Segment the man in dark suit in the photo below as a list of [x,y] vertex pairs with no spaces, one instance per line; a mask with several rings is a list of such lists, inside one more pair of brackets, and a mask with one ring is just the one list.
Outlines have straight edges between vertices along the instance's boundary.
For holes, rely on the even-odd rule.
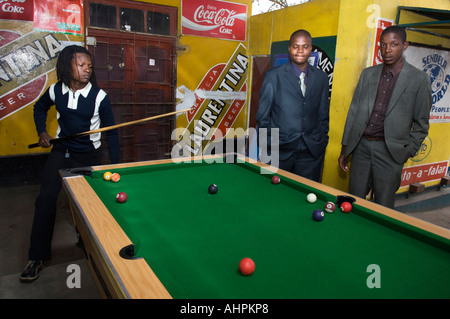
[[372,188],[375,202],[393,209],[395,201],[395,194],[401,184],[401,175],[404,163],[411,157],[415,155],[428,132],[429,126],[429,114],[432,104],[432,94],[429,78],[426,73],[416,68],[404,60],[403,53],[408,47],[405,30],[398,26],[392,26],[385,29],[380,36],[380,47],[383,64],[367,68],[362,73],[354,93],[347,117],[342,140],[342,150],[338,161],[342,170],[348,171],[348,157],[352,155],[349,185],[351,194],[364,198]]
[[[260,98],[256,118],[261,136],[259,140],[267,138],[267,146],[272,149],[271,157],[273,165],[274,151],[279,146],[279,168],[316,181],[320,180],[325,151],[328,142],[329,120],[329,85],[326,73],[308,64],[308,59],[312,50],[312,38],[307,30],[297,30],[290,36],[289,55],[291,60],[287,63],[269,70],[265,73],[260,93]],[[271,135],[278,131],[279,141],[272,141]]]

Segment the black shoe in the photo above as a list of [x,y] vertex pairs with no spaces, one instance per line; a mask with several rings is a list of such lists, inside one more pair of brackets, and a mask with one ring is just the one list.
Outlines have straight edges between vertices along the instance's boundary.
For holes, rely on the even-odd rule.
[[40,272],[43,268],[43,261],[32,261],[30,260],[20,276],[20,280],[23,282],[31,282],[35,280],[39,277]]

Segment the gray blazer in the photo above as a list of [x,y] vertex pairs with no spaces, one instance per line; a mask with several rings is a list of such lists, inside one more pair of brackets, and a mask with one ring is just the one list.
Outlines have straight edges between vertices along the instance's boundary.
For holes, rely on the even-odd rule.
[[[385,139],[388,150],[396,162],[400,164],[405,162],[410,156],[414,156],[428,133],[429,125],[429,115],[432,104],[432,92],[429,78],[427,74],[405,61],[403,67],[399,75],[389,103],[384,123]],[[352,153],[361,138],[368,123],[375,101],[377,90],[383,67],[383,64],[363,69],[353,96],[347,117],[341,144],[346,146],[344,155],[348,156]]]
[[301,93],[299,80],[295,75],[289,62],[265,72],[261,89],[256,119],[259,129],[268,128],[268,142],[270,146],[270,129],[279,128],[279,156],[280,160],[286,159],[296,151],[302,137],[313,156],[317,158],[324,154],[328,142],[329,120],[329,89],[328,78],[325,72],[312,66],[308,66],[308,75],[305,96]]

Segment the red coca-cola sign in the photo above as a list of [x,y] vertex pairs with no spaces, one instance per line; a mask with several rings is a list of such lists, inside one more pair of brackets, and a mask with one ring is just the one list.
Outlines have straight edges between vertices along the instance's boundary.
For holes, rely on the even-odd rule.
[[10,20],[33,21],[33,0],[0,0],[0,19]]
[[239,41],[245,41],[246,37],[247,13],[247,5],[223,1],[211,0],[182,0],[182,34],[202,36]]

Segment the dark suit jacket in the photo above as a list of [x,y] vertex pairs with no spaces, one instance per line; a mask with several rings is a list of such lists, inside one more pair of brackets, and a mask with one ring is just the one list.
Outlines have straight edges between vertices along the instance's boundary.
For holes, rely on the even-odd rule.
[[279,128],[279,160],[285,160],[297,150],[302,137],[313,156],[317,158],[324,154],[328,142],[329,120],[329,90],[328,77],[324,71],[309,65],[305,96],[301,92],[299,80],[295,75],[290,62],[271,69],[264,74],[256,118],[259,129],[268,128],[268,142],[270,146],[270,129]]
[[[408,158],[408,152],[412,157],[416,154],[422,142],[428,133],[429,125],[429,115],[432,104],[432,95],[429,76],[405,61],[403,67],[399,75],[387,109],[384,123],[385,139],[389,152],[397,163],[404,163]],[[343,135],[342,144],[346,146],[344,155],[347,156],[352,153],[362,136],[367,125],[373,108],[379,82],[383,68],[383,64],[367,68],[362,72],[349,109]]]

